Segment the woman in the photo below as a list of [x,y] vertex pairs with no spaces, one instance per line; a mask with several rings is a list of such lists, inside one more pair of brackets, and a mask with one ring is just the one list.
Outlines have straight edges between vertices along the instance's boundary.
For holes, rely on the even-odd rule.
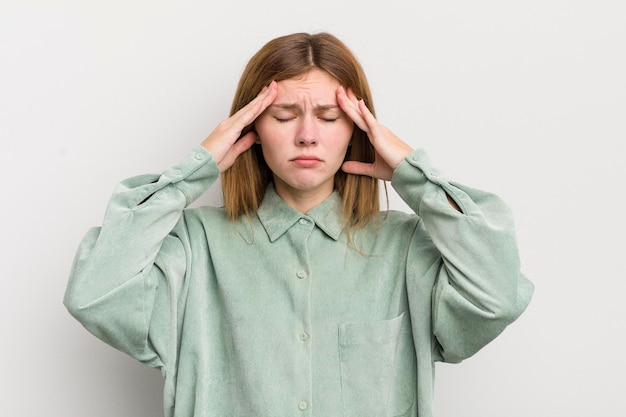
[[[164,372],[166,416],[432,416],[434,361],[457,362],[474,354],[520,315],[529,302],[534,287],[521,275],[511,215],[497,196],[450,182],[433,168],[422,150],[415,151],[376,121],[365,75],[351,52],[334,36],[323,34],[292,34],[269,41],[250,61],[241,78],[230,116],[181,162],[160,174],[142,176],[123,181],[112,197],[102,227],[90,230],[79,247],[65,299],[68,310],[101,340]],[[378,211],[378,179],[388,180],[416,214]],[[185,209],[222,174],[225,207]]]

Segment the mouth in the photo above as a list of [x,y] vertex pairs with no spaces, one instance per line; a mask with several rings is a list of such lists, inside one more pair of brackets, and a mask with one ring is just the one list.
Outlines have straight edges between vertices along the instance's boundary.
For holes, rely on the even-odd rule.
[[299,166],[306,167],[313,167],[323,162],[322,161],[321,159],[315,156],[307,155],[301,155],[291,159],[291,163],[292,162]]

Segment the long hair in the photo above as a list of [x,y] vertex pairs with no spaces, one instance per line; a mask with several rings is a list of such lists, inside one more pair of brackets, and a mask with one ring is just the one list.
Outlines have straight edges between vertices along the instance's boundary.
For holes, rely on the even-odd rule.
[[[323,70],[338,80],[340,84],[346,88],[351,88],[357,97],[363,100],[370,110],[374,112],[370,89],[363,70],[353,53],[336,37],[327,33],[310,34],[306,33],[297,33],[273,39],[263,46],[248,62],[240,79],[231,109],[231,116],[257,96],[259,92],[273,80],[279,81],[300,76],[315,68]],[[237,219],[244,215],[249,216],[257,210],[263,198],[267,186],[272,180],[272,174],[263,157],[260,145],[255,144],[237,158],[234,164],[222,174],[222,187],[226,212],[230,219]],[[334,184],[335,189],[342,197],[342,215],[348,226],[361,227],[368,223],[379,211],[379,195],[378,180],[372,177],[348,174],[340,169],[335,175]],[[366,162],[374,162],[375,151],[365,133],[355,125],[350,146],[344,159]],[[242,136],[254,128],[253,123],[244,129]]]

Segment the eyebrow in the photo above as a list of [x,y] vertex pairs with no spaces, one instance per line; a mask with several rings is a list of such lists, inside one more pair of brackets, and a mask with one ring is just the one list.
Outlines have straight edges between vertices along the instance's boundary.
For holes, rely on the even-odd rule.
[[[273,104],[269,107],[273,107],[286,110],[301,110],[301,106],[299,104],[291,103],[286,103],[282,104],[278,103],[280,104]],[[333,110],[341,107],[339,105],[329,104],[327,105],[317,105],[313,107],[317,111],[322,111]]]

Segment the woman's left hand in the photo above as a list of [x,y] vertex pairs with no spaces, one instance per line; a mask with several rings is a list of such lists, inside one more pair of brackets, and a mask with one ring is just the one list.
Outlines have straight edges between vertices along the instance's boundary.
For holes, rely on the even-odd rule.
[[342,86],[337,89],[337,101],[341,108],[368,137],[376,152],[374,163],[369,163],[354,161],[347,161],[342,166],[343,171],[352,174],[365,175],[384,180],[390,180],[396,168],[413,149],[399,138],[385,126],[381,125],[367,107],[363,100],[359,100],[350,89],[346,92]]

